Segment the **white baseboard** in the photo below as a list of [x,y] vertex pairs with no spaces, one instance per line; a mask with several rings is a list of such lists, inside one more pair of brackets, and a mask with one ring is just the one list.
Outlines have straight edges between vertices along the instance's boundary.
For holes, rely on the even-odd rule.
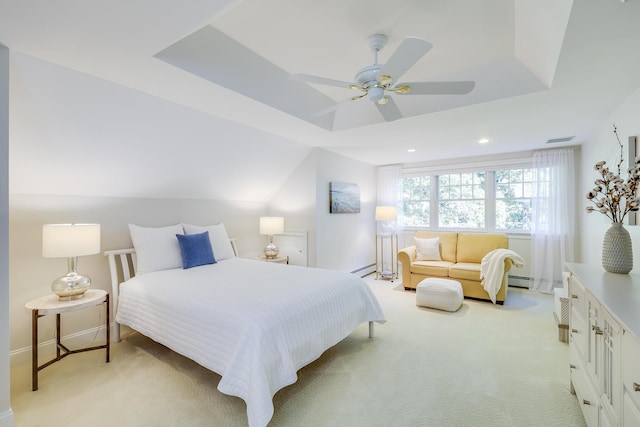
[[[102,326],[93,328],[67,335],[62,337],[61,342],[71,350],[86,347],[91,345],[95,342],[102,341],[103,343],[106,338],[106,328],[103,324]],[[10,351],[10,366],[12,367],[24,363],[31,363],[32,346],[22,348]],[[56,341],[53,339],[39,343],[38,348],[39,356],[46,357],[55,357]],[[113,330],[115,325],[111,322],[111,341],[114,342]],[[1,423],[0,427],[3,427]]]
[[1,413],[0,414],[0,427],[13,427],[14,425],[14,416],[13,412],[10,407],[9,409]]

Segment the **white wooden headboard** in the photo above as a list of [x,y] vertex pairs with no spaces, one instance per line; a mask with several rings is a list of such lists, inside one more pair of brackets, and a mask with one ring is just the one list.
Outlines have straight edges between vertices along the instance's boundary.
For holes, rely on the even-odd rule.
[[[104,255],[108,257],[109,267],[111,279],[111,306],[114,307],[114,326],[113,335],[118,343],[121,339],[120,332],[120,324],[115,321],[115,315],[118,306],[119,288],[120,284],[130,279],[136,275],[137,265],[136,253],[134,248],[126,248],[128,249],[109,250],[104,252]],[[235,257],[239,256],[235,237],[230,240]]]

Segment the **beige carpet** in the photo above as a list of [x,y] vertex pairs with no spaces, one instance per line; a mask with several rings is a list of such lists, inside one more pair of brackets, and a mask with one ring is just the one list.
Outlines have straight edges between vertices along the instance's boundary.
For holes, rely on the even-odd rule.
[[[274,399],[275,414],[269,426],[585,426],[577,401],[569,391],[568,346],[559,341],[553,317],[553,297],[511,287],[504,307],[466,299],[459,312],[451,313],[415,307],[415,293],[403,291],[397,283],[367,279],[379,300],[388,319],[385,325],[376,325],[376,338],[370,341],[366,324],[301,371],[297,382],[277,393]],[[133,332],[120,343],[113,346],[112,362],[105,365],[103,350],[73,355],[40,372],[40,390],[31,392],[30,364],[17,365],[11,372],[11,403],[17,426],[244,426],[247,422],[244,403],[241,399],[224,395],[215,389],[221,377]]]

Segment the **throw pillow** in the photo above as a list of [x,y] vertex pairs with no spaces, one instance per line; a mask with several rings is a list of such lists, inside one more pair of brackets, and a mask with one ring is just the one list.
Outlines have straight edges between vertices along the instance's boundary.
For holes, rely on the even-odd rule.
[[154,271],[178,268],[182,267],[182,259],[179,245],[175,236],[177,234],[185,234],[181,224],[164,227],[143,227],[132,224],[129,224],[130,234],[136,253],[137,260],[136,267],[136,274],[141,274]]
[[236,258],[228,235],[224,224],[220,223],[220,224],[205,226],[200,226],[187,224],[183,224],[185,234],[189,235],[192,234],[196,234],[208,231],[212,249],[216,260],[219,261],[231,258]]
[[176,234],[181,251],[183,263],[183,269],[187,269],[198,266],[217,263],[216,262],[210,242],[209,234],[206,230],[204,233],[187,235],[180,234]]
[[416,261],[442,261],[440,254],[440,237],[430,238],[422,238],[414,237],[417,252]]

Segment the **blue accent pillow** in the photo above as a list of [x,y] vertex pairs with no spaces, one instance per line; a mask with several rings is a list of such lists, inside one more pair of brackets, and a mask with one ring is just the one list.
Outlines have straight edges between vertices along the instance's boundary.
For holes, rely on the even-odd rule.
[[202,265],[211,264],[216,263],[211,244],[208,231],[198,234],[192,234],[188,235],[176,234],[179,244],[182,256],[183,264],[183,268],[186,269]]

